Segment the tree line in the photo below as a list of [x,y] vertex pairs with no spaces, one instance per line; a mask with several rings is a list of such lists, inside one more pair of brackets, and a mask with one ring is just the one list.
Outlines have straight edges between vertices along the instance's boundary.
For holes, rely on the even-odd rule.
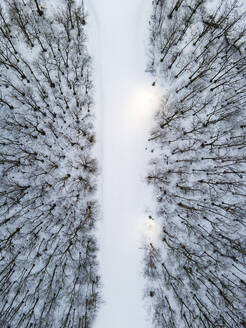
[[95,194],[97,186],[97,162],[93,154],[93,148],[95,141],[91,59],[87,51],[86,16],[83,5],[79,6],[74,0],[61,1],[57,7],[47,7],[49,3],[41,0],[7,0],[0,4],[0,326],[5,328],[54,327],[90,328],[101,301],[97,256],[97,243],[94,230],[98,217],[98,206]]
[[246,97],[246,37],[245,12],[238,1],[178,0],[154,0],[150,26],[150,38],[148,70],[165,91],[149,140],[153,152],[157,154],[151,161],[146,181],[152,186],[156,204],[156,219],[161,223],[162,235],[158,243],[145,245],[145,267],[146,287],[145,294],[149,302],[155,327],[171,328],[219,328],[232,328],[246,327],[246,182],[246,117],[245,113]]

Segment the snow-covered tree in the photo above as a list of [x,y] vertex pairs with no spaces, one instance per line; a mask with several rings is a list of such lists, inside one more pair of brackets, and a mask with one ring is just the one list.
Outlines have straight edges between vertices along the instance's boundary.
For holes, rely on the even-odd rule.
[[246,134],[246,34],[245,13],[239,1],[223,0],[219,1],[199,0],[154,0],[152,17],[150,23],[150,45],[148,70],[153,74],[156,83],[163,87],[163,99],[149,140],[154,157],[146,180],[153,188],[156,201],[156,219],[161,224],[162,235],[158,243],[146,245],[145,261],[146,291],[152,313],[155,327],[196,328],[232,328],[246,327]]
[[86,19],[83,6],[73,0],[48,1],[44,0],[5,0],[0,7],[0,212],[0,326],[4,328],[11,327],[64,328],[69,327],[90,328],[100,302],[100,278],[98,274],[97,247],[94,230],[98,215],[98,207],[95,194],[97,179],[97,163],[92,153],[95,142],[91,71],[91,60],[87,50],[85,29]]

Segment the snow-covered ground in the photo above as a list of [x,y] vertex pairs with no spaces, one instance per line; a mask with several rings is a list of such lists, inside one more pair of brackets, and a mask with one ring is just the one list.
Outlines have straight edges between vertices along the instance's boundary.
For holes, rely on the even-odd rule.
[[100,154],[100,166],[102,170],[100,185],[100,189],[103,217],[98,230],[100,251],[100,260],[103,283],[103,296],[105,301],[95,323],[95,328],[148,328],[152,325],[148,320],[148,314],[144,308],[142,300],[144,285],[141,273],[142,268],[141,259],[143,255],[141,248],[141,238],[154,238],[158,231],[153,225],[148,224],[147,208],[151,213],[151,192],[146,186],[143,180],[145,175],[149,152],[145,150],[154,112],[158,106],[160,96],[156,88],[151,86],[152,81],[145,71],[148,33],[148,22],[151,10],[151,0],[87,0],[85,4],[89,14],[89,49],[94,61],[95,74],[94,78],[96,93],[95,97],[98,128],[98,154]]

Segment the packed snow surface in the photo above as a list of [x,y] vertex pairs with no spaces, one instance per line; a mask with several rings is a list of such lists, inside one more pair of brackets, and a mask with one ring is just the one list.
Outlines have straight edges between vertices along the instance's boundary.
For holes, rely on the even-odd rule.
[[107,0],[101,1],[87,0],[86,7],[89,14],[89,33],[88,37],[90,52],[94,60],[95,75],[96,107],[98,126],[98,151],[101,155],[100,162],[102,170],[101,179],[101,198],[103,214],[103,219],[98,230],[100,242],[100,258],[104,287],[103,291],[105,303],[98,315],[94,328],[133,328],[137,327],[148,328],[152,325],[147,319],[148,314],[144,308],[142,299],[144,286],[141,270],[142,266],[141,260],[143,253],[141,248],[142,240],[147,238],[155,240],[159,233],[159,228],[147,218],[151,210],[151,192],[146,188],[144,180],[148,159],[146,147],[149,132],[154,114],[160,101],[160,91],[152,86],[152,82],[145,70],[147,58],[146,54],[148,35],[148,21],[151,11],[151,1],[135,0]]

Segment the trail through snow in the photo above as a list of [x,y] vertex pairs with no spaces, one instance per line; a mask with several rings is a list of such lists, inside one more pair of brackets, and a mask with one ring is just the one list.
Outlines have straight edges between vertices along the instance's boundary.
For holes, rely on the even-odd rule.
[[141,274],[142,267],[141,258],[144,252],[140,249],[143,236],[153,238],[159,231],[146,223],[148,215],[145,209],[151,210],[152,197],[143,180],[145,175],[149,152],[145,150],[154,112],[157,108],[160,96],[156,88],[152,87],[150,77],[145,73],[148,30],[148,22],[151,10],[151,0],[87,0],[86,5],[89,15],[89,49],[93,58],[95,72],[94,76],[96,93],[95,97],[97,121],[98,149],[102,171],[100,184],[103,219],[99,227],[99,240],[100,252],[99,257],[103,281],[103,296],[105,301],[95,323],[95,328],[147,328],[151,326],[142,301],[144,284]]

